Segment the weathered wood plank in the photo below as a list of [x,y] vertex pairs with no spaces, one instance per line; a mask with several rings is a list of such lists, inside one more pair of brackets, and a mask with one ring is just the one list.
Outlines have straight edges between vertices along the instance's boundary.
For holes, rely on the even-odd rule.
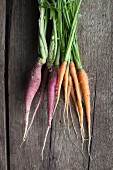
[[113,105],[112,107],[113,101],[113,89],[112,91],[113,85],[113,33],[113,4],[112,0],[107,0],[109,1],[102,0],[104,1],[98,1],[98,6],[95,2],[91,3],[95,6],[96,10],[96,11],[94,15],[98,14],[98,20],[94,19],[94,22],[96,22],[97,28],[95,29],[96,37],[96,43],[98,47],[96,52],[97,64],[97,74],[95,92],[95,100],[94,119],[94,123],[92,141],[92,148],[91,152],[92,158],[93,159],[90,163],[90,169],[101,169],[99,170],[107,169],[112,169],[113,167],[113,150],[112,152],[113,144],[113,129],[112,131],[113,123],[113,115],[112,117],[113,111]]
[[[45,103],[43,102],[41,107],[38,113],[40,113],[35,120],[32,130],[28,136],[28,139],[24,145],[20,148],[20,144],[21,144],[24,131],[24,98],[26,86],[29,78],[29,74],[33,66],[37,59],[36,53],[37,47],[37,24],[38,20],[37,7],[37,1],[33,0],[34,1],[28,0],[14,0],[11,9],[10,13],[12,14],[11,19],[10,41],[9,58],[9,115],[10,147],[10,169],[26,170],[30,169],[35,170],[39,169],[42,164],[44,164],[44,169],[47,169],[47,161],[42,163],[41,158],[41,154],[42,140],[44,137],[45,131],[43,118],[45,113],[41,108],[45,108]],[[47,158],[48,160],[48,155]]]
[[86,62],[91,63],[92,63],[92,67],[88,65],[90,71],[95,74],[95,76],[96,80],[92,79],[90,80],[91,82],[91,89],[93,85],[94,86],[95,86],[93,93],[95,93],[93,101],[95,106],[94,107],[92,111],[93,117],[93,129],[92,140],[91,155],[92,159],[90,159],[89,164],[89,169],[93,170],[93,169],[97,170],[97,169],[101,170],[106,169],[112,169],[113,167],[113,154],[112,150],[113,146],[113,129],[112,131],[113,123],[113,115],[112,117],[113,111],[112,107],[113,99],[112,95],[113,93],[112,89],[113,87],[113,47],[112,49],[113,43],[112,44],[113,38],[113,20],[112,16],[113,8],[113,4],[112,0],[107,0],[109,1],[104,0],[94,1],[93,0],[89,1],[87,0],[87,2],[85,1],[83,9],[83,13],[84,15],[82,19],[82,23],[81,38],[82,50],[84,54],[84,56],[88,56],[87,57],[86,61],[84,58],[84,67]]
[[5,119],[5,81],[4,77],[5,71],[5,29],[6,13],[6,2],[5,0],[1,0],[0,3],[0,169],[3,170],[7,169],[7,164],[6,160],[7,156],[6,149],[6,129],[5,122],[6,124]]

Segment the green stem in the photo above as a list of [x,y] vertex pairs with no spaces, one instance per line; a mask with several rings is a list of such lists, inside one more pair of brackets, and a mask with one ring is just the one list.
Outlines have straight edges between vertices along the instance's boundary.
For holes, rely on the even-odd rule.
[[51,63],[54,57],[54,53],[55,43],[54,37],[55,39],[54,35],[54,31],[52,30],[51,38],[49,48],[49,52],[47,60],[48,64],[52,65],[49,63]]
[[57,28],[56,24],[57,24],[56,14],[54,9],[50,9],[50,19],[54,20],[53,21],[53,27],[51,39],[50,44],[49,50],[49,54],[47,60],[48,61],[47,64],[49,69],[52,67],[56,57],[57,49]]
[[58,46],[56,58],[55,63],[54,65],[57,66],[61,65],[60,64],[60,46]]
[[46,36],[47,27],[48,19],[48,11],[49,10],[45,9],[45,16],[44,29],[44,35]]
[[71,29],[69,38],[66,51],[65,57],[65,61],[69,61],[68,60],[70,56],[69,55],[71,51],[71,47],[73,42],[74,36],[75,31],[77,27],[77,20],[76,20],[80,7],[80,6],[82,2],[82,0],[80,0],[80,1],[77,7],[74,17]]
[[54,41],[55,45],[54,50],[54,56],[56,56],[57,50],[57,30],[56,25],[57,21],[55,17],[53,17],[53,23],[54,35]]
[[47,14],[46,9],[41,6],[40,7],[40,3],[43,3],[43,1],[39,1],[39,8],[40,16],[38,24],[39,24],[39,51],[41,55],[41,56],[42,57],[38,58],[38,62],[41,64],[45,64],[46,62],[47,57],[48,55],[48,51],[46,39],[46,34],[47,22],[44,20],[47,20]]
[[[74,59],[77,66],[78,68],[78,66],[81,67],[77,69],[81,69],[82,68],[82,64],[81,63],[79,51],[78,46],[76,34],[76,32],[75,32],[74,36],[73,45],[72,43],[73,47],[72,49],[73,53],[75,59],[75,55],[77,59],[76,60]],[[66,25],[68,29],[69,30],[71,26],[71,18],[73,18],[73,16],[72,16],[74,12],[73,10],[75,10],[71,8],[70,11],[68,10],[66,6],[65,7],[63,12],[66,24]],[[74,4],[71,4],[74,9],[73,5],[74,7]],[[70,13],[70,17],[69,15]],[[77,18],[76,19],[77,21]]]
[[58,8],[57,13],[58,17],[57,15],[58,19],[58,23],[57,27],[58,33],[58,37],[60,41],[59,42],[60,48],[61,46],[61,51],[64,51],[65,43],[64,39],[63,36],[64,38],[63,33],[63,24],[62,11],[62,7],[63,9],[62,5],[62,1],[61,0],[57,0],[57,10]]

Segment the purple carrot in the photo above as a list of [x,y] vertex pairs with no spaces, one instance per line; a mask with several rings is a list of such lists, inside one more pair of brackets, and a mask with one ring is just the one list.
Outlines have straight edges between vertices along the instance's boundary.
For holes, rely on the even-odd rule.
[[48,116],[48,125],[45,136],[42,150],[41,154],[42,156],[42,160],[43,158],[43,153],[45,146],[48,134],[51,126],[51,122],[53,117],[52,116],[54,115],[52,115],[54,107],[55,98],[56,94],[55,92],[56,92],[58,78],[58,74],[59,68],[57,67],[53,67],[52,71],[49,73],[48,84],[48,88],[47,92],[48,90],[47,96],[47,100]]
[[33,114],[30,124],[23,139],[24,142],[30,129],[33,123],[34,119],[35,116],[41,102],[44,94],[45,87],[47,82],[48,76],[48,71],[47,67],[45,67],[42,78],[41,86],[41,90],[40,95],[38,100],[34,111]]
[[54,67],[57,69],[57,82],[55,88],[55,94],[57,97],[58,89],[58,79],[59,71],[59,67],[58,66]]
[[47,99],[48,114],[48,126],[51,126],[52,116],[52,114],[54,107],[55,98],[56,94],[55,93],[57,84],[58,76],[58,67],[54,67],[50,73],[49,74],[48,90]]
[[24,135],[25,137],[28,126],[29,116],[31,104],[37,91],[38,91],[41,81],[41,73],[42,65],[38,63],[34,66],[34,67],[31,72],[31,76],[30,79],[26,93],[25,98],[25,130]]

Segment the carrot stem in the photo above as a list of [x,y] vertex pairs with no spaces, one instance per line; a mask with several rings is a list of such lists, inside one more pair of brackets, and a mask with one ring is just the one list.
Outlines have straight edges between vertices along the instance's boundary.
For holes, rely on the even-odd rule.
[[44,2],[44,0],[42,0],[38,2],[39,4],[39,8],[40,16],[38,21],[39,31],[39,35],[38,40],[39,42],[38,47],[38,51],[41,56],[41,57],[38,58],[38,62],[41,64],[45,64],[46,62],[46,60],[48,56],[48,49],[46,40],[46,36],[47,22],[47,9],[46,9],[42,6]]
[[54,20],[53,21],[53,27],[50,43],[49,52],[47,60],[47,64],[49,69],[52,68],[54,62],[56,58],[57,50],[57,21],[56,14],[54,9],[50,9],[50,19]]
[[[79,51],[78,46],[76,32],[75,32],[74,36],[74,40],[72,45],[73,45],[72,51],[74,60],[76,64],[77,68],[78,69],[82,69],[82,64],[81,63]],[[69,11],[65,5],[63,12],[63,13],[65,20],[66,25],[68,29],[68,31],[71,27],[72,12],[71,11],[71,16],[69,16]],[[76,17],[76,21],[77,23],[77,19]],[[73,4],[72,6],[74,6]]]
[[71,49],[74,38],[74,34],[77,27],[77,20],[76,19],[81,5],[82,1],[83,0],[80,0],[80,1],[77,7],[74,17],[71,29],[68,42],[67,45],[65,57],[65,61],[68,61],[70,52],[71,52]]
[[54,65],[57,66],[61,65],[60,64],[60,46],[58,46],[56,57]]

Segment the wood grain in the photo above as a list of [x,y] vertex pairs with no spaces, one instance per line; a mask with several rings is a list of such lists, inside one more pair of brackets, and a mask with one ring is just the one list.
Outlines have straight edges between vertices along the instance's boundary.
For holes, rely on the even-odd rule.
[[84,65],[86,68],[86,63],[91,76],[91,97],[93,93],[95,93],[92,102],[94,106],[92,109],[92,119],[93,129],[92,134],[91,157],[93,157],[89,161],[88,169],[103,170],[113,169],[112,161],[113,163],[113,154],[112,150],[113,146],[113,135],[112,131],[113,123],[113,111],[112,107],[113,99],[112,95],[113,93],[112,89],[113,85],[113,47],[112,49],[113,43],[112,44],[113,38],[113,20],[112,16],[113,6],[112,0],[104,1],[106,0],[92,1],[88,1],[84,3],[83,9],[82,14],[83,12],[83,18],[81,18],[81,24],[80,28],[81,28],[80,34],[81,38],[80,40],[82,51],[82,55],[88,59],[84,59]]
[[[96,60],[97,62],[95,66],[97,69],[96,73],[97,72],[95,88],[95,101],[94,99],[95,107],[93,112],[94,114],[93,132],[92,139],[92,148],[91,150],[92,160],[90,160],[90,164],[89,169],[97,169],[101,170],[106,169],[112,169],[113,167],[113,154],[112,150],[113,146],[113,135],[112,131],[113,123],[113,115],[112,117],[113,111],[112,107],[113,99],[112,95],[113,93],[112,89],[113,85],[113,47],[112,49],[113,43],[112,44],[113,39],[113,35],[112,37],[113,31],[113,4],[111,0],[106,1],[104,0],[103,1],[99,0],[97,4],[92,1],[92,5],[95,9],[95,13],[93,14],[94,20],[94,28],[96,36],[95,38],[96,44],[95,42],[96,56]],[[89,10],[90,14],[92,10],[91,11],[92,6]]]
[[11,21],[10,40],[9,63],[9,116],[10,134],[9,132],[10,140],[10,169],[15,169],[15,168],[19,170],[26,169],[39,169],[41,163],[41,157],[39,157],[40,141],[39,143],[40,137],[43,133],[41,132],[42,128],[42,123],[40,128],[38,124],[42,121],[36,121],[34,122],[33,131],[29,134],[32,134],[28,139],[25,144],[20,149],[20,143],[21,145],[24,129],[24,96],[27,83],[29,78],[29,74],[31,69],[36,61],[37,57],[36,55],[37,45],[37,22],[38,18],[37,13],[37,1],[33,0],[34,1],[26,0],[14,0],[11,9],[12,9],[11,14]]
[[0,3],[0,169],[3,170],[7,169],[7,163],[6,159],[7,161],[6,145],[6,125],[5,127],[6,123],[5,108],[5,81],[4,77],[5,73],[5,30],[6,14],[6,2],[5,0],[1,0]]
[[[20,147],[24,130],[24,99],[25,91],[29,76],[30,71],[37,59],[36,53],[37,51],[37,23],[38,19],[37,6],[37,2],[28,0],[13,0],[11,15],[10,17],[11,21],[9,57],[9,113],[10,159],[10,169],[26,170],[30,169],[35,170],[78,170],[89,169],[93,170],[98,169],[111,169],[112,167],[113,156],[112,149],[113,144],[112,140],[113,136],[112,131],[112,110],[112,78],[113,80],[112,36],[113,31],[112,26],[113,21],[112,16],[113,5],[111,0],[106,1],[102,0],[97,1],[89,0],[84,1],[79,16],[79,21],[78,36],[81,56],[84,68],[88,73],[90,78],[92,117],[92,136],[91,155],[92,159],[90,159],[87,153],[87,140],[85,141],[84,150],[84,156],[82,155],[80,150],[76,146],[81,147],[81,141],[78,120],[75,112],[74,111],[74,106],[72,105],[73,114],[78,135],[78,139],[77,139],[70,121],[70,131],[71,139],[75,142],[77,146],[73,144],[68,134],[68,130],[64,128],[63,119],[63,95],[61,95],[61,99],[53,121],[51,130],[48,137],[44,154],[44,160],[41,162],[41,151],[47,126],[46,95],[45,95],[27,139],[21,148]],[[85,127],[86,130],[86,121],[84,121]],[[87,139],[87,131],[86,134]]]

